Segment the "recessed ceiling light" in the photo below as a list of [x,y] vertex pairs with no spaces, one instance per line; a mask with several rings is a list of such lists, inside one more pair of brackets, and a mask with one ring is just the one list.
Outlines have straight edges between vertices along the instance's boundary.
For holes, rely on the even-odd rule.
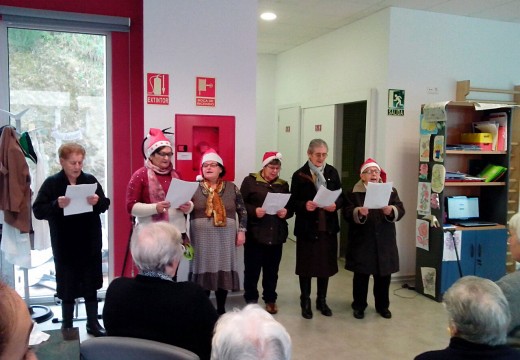
[[274,13],[270,12],[265,12],[260,15],[260,18],[266,21],[271,21],[276,19],[277,17],[278,16]]

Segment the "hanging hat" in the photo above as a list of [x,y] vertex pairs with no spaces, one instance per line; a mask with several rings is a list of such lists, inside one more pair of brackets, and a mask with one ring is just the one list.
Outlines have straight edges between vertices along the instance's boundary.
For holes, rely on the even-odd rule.
[[171,144],[169,140],[167,139],[162,131],[162,130],[155,128],[150,128],[148,138],[148,142],[146,150],[146,157],[149,158],[154,151],[161,147],[166,146],[167,146],[173,149]]
[[360,174],[362,174],[367,168],[371,167],[375,167],[379,169],[380,171],[380,177],[382,181],[382,182],[386,182],[386,173],[377,163],[374,159],[370,158],[368,158],[361,166],[360,170]]
[[224,166],[222,158],[214,151],[207,151],[203,156],[202,158],[201,165],[206,162],[209,161],[214,161],[218,163],[222,166]]
[[276,159],[281,160],[282,158],[282,154],[278,152],[274,151],[270,151],[272,152],[265,152],[262,162],[262,167],[263,167],[267,166],[270,162]]

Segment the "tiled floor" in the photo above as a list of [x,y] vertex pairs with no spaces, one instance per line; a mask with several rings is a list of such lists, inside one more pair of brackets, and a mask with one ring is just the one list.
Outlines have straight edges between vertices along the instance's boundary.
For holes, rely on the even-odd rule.
[[[402,288],[402,283],[391,283],[391,303],[392,319],[384,319],[377,314],[373,307],[373,299],[369,296],[369,307],[363,320],[353,318],[350,306],[351,300],[352,274],[344,269],[340,262],[340,272],[331,278],[329,286],[328,303],[333,312],[333,317],[326,317],[314,310],[314,319],[308,320],[301,317],[299,303],[299,292],[298,277],[294,275],[295,253],[295,244],[290,241],[284,246],[284,254],[281,267],[278,289],[279,296],[278,301],[279,313],[274,317],[286,327],[292,338],[293,344],[293,359],[297,360],[314,359],[324,360],[333,359],[411,359],[417,354],[427,350],[445,348],[448,342],[447,318],[442,305],[411,290]],[[228,311],[235,307],[244,307],[244,302],[240,293],[229,297],[227,307]],[[41,330],[58,328],[61,324],[54,324],[50,320],[37,326]],[[88,338],[85,329],[85,321],[79,321],[74,324],[80,328],[80,336],[82,340]],[[312,302],[315,309],[314,301],[316,284],[313,278]],[[53,307],[55,314],[61,315],[59,308]],[[80,315],[84,315],[83,305],[80,305]]]

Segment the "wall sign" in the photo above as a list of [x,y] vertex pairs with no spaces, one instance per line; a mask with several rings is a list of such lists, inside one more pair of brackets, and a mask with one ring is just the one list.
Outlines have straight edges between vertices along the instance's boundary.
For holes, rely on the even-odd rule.
[[169,74],[147,73],[147,104],[162,105],[169,105]]
[[216,78],[204,77],[196,77],[196,106],[215,107],[215,103],[216,101],[215,97],[216,91]]
[[404,116],[404,108],[405,94],[405,90],[389,89],[388,92],[388,115],[399,116]]

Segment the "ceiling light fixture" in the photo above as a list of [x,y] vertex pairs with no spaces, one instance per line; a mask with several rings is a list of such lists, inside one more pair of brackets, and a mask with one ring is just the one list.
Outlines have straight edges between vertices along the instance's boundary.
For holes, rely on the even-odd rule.
[[270,12],[265,12],[260,15],[260,18],[266,21],[272,21],[276,19],[277,17],[278,16],[274,13]]

